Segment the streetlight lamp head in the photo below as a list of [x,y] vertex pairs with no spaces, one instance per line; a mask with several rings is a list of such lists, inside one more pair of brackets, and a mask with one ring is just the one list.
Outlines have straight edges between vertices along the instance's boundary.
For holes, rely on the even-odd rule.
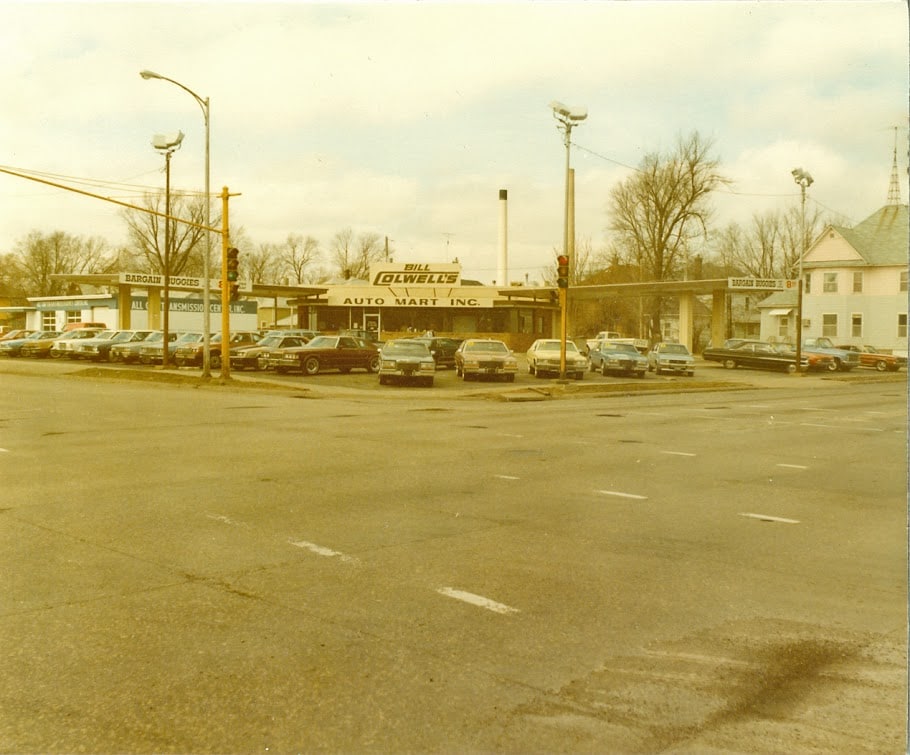
[[155,150],[170,150],[178,148],[181,144],[185,135],[182,131],[170,134],[155,134],[152,139],[152,145]]
[[141,78],[145,79],[158,78],[162,77],[158,74],[149,70],[141,70],[140,73]]
[[570,107],[559,101],[554,101],[549,102],[549,107],[554,111],[554,115],[560,116],[565,119],[575,122],[579,122],[587,118],[587,109],[582,107]]
[[557,114],[561,115],[565,117],[569,117],[570,111],[568,107],[562,103],[554,100],[549,103],[549,107]]

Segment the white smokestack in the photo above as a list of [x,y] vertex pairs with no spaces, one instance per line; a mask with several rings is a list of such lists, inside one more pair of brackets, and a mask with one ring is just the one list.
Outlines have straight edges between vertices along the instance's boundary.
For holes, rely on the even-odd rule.
[[498,285],[503,286],[509,286],[507,257],[508,237],[507,212],[507,189],[499,189],[499,241],[498,248],[499,252],[498,259],[497,276],[496,280]]

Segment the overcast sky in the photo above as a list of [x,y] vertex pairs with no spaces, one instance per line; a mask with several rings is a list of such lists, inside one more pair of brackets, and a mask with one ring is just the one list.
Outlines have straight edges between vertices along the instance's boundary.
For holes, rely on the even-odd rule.
[[[325,245],[342,228],[388,236],[398,262],[463,262],[465,276],[489,283],[496,277],[499,189],[509,190],[509,278],[536,280],[562,242],[565,149],[548,104],[552,99],[587,108],[590,117],[573,132],[572,164],[576,171],[577,235],[600,249],[606,242],[608,194],[647,153],[671,150],[678,136],[696,130],[710,139],[733,188],[715,199],[718,223],[747,222],[755,210],[799,204],[799,191],[789,171],[800,165],[815,177],[808,199],[857,223],[886,203],[896,131],[902,202],[908,201],[908,14],[905,2],[716,2],[310,3],[19,3],[0,0],[0,165],[120,185],[100,190],[128,201],[164,185],[163,160],[149,144],[154,133],[183,130],[187,137],[172,161],[172,187],[201,191],[204,177],[204,130],[201,110],[191,97],[169,82],[140,79],[139,70],[151,69],[211,98],[211,181],[214,192],[225,185],[242,195],[231,201],[231,222],[243,226],[251,243],[280,242],[291,232],[314,236]],[[118,207],[0,173],[0,253],[33,230],[103,236],[116,246],[126,238]]]

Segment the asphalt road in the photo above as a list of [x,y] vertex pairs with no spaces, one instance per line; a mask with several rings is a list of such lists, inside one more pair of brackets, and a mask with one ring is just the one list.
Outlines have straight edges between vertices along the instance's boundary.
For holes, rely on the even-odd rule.
[[295,391],[69,377],[53,364],[26,376],[20,366],[0,368],[0,542],[4,553],[0,605],[0,752],[594,751],[599,752],[905,752],[907,740],[907,382],[873,374],[868,381],[773,376],[736,390],[681,393],[576,395],[577,400],[505,401],[424,389]]

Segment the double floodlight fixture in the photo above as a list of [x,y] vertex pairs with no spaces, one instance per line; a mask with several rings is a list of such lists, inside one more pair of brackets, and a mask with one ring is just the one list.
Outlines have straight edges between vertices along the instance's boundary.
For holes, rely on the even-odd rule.
[[801,168],[796,168],[791,171],[791,173],[794,179],[797,184],[804,188],[808,188],[814,181],[811,175],[806,171]]
[[553,110],[554,116],[562,120],[574,122],[579,122],[585,120],[588,114],[586,108],[582,107],[570,107],[558,101],[549,102],[549,107]]
[[155,134],[152,138],[152,145],[154,149],[161,151],[171,151],[179,148],[185,136],[181,130],[175,133],[165,134]]

